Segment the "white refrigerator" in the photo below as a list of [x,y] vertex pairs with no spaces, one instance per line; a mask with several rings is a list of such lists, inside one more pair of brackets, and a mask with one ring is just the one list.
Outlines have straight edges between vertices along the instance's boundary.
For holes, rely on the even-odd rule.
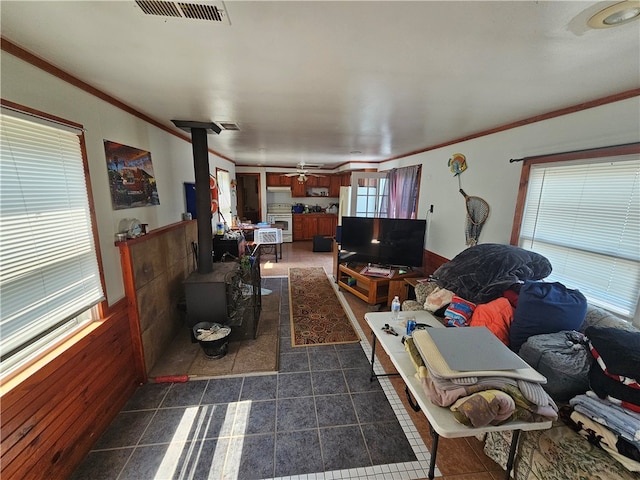
[[338,225],[341,225],[343,215],[344,216],[351,216],[351,186],[341,186],[340,189],[339,199],[338,214]]

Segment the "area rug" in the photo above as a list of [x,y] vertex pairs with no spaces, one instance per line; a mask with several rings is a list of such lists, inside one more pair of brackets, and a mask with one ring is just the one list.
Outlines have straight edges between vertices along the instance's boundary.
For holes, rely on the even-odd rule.
[[292,346],[304,346],[322,344],[356,343],[360,340],[331,283],[323,267],[289,268],[289,290]]

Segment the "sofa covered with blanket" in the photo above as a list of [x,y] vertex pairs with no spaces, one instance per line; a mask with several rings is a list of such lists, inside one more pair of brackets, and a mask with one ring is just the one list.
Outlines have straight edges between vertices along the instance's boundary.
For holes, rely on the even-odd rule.
[[[545,257],[517,247],[495,244],[480,244],[466,250],[435,271],[430,281],[416,285],[416,299],[404,301],[402,310],[426,309],[441,317],[444,324],[451,327],[485,326],[547,379],[544,389],[560,408],[559,417],[548,430],[521,432],[512,475],[519,480],[602,479],[640,479],[640,332],[629,323],[604,310],[589,304],[579,291],[568,289],[564,285],[543,280],[551,273],[551,266]],[[487,455],[505,469],[512,432],[499,432],[486,435],[484,448]]]

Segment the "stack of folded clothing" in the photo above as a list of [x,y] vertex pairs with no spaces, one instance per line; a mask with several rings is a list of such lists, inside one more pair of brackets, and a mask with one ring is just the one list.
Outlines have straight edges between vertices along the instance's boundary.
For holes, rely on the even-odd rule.
[[589,372],[590,390],[571,399],[569,403],[573,410],[569,415],[575,429],[592,443],[601,447],[630,471],[640,472],[640,333],[611,328],[594,326],[586,329],[585,334],[589,342],[589,348],[595,360],[592,364]]
[[[420,380],[426,395],[433,404],[444,407],[449,407],[458,421],[466,425],[477,427],[489,425],[497,425],[514,420],[536,422],[543,422],[557,419],[557,406],[538,382],[516,375],[511,375],[509,371],[475,371],[452,375],[437,347],[427,332],[414,332],[415,339],[410,337],[405,339],[405,348],[409,353],[417,370],[417,376]],[[419,352],[428,352],[428,359]],[[420,347],[416,348],[415,341],[420,343]]]
[[424,391],[431,402],[440,406],[449,407],[457,420],[464,424],[479,427],[489,425],[497,425],[513,420],[535,422],[542,422],[557,419],[557,407],[539,383],[499,376],[473,377],[449,379],[438,376],[426,367],[422,367],[418,372]]

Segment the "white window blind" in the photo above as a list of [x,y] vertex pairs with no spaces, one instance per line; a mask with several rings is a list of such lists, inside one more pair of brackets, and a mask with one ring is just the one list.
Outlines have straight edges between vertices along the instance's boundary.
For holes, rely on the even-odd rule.
[[78,133],[44,124],[42,120],[35,122],[8,113],[4,109],[1,116],[0,169],[0,292],[1,332],[0,351],[3,362],[35,341],[49,334],[102,300],[103,296],[92,230],[82,153]]
[[633,317],[638,304],[640,288],[640,159],[637,154],[617,157],[603,158],[587,163],[554,163],[531,165],[526,202],[520,233],[519,245],[543,255],[549,259],[553,268],[549,280],[561,282],[570,288],[577,288],[593,303],[629,318]]
[[221,169],[217,169],[217,180],[219,196],[219,209],[224,221],[227,221],[231,225],[232,218],[231,201],[231,192],[229,172]]

